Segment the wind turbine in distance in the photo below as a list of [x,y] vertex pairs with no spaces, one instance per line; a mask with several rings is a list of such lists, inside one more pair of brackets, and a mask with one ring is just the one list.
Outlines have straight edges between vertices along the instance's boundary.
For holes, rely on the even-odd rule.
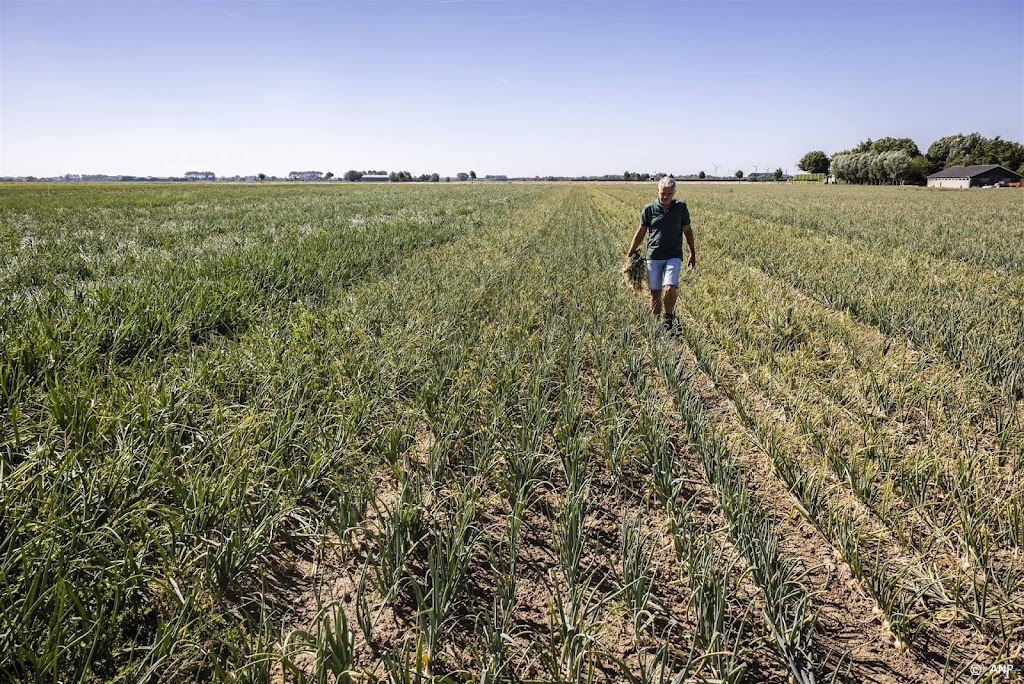
[[717,179],[718,175],[718,173],[717,168],[718,170],[718,165],[714,163],[712,163],[714,168],[714,175]]

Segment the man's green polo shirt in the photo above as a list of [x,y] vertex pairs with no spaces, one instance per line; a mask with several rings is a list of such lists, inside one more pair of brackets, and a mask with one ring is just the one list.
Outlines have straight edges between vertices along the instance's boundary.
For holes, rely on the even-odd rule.
[[683,241],[682,226],[690,224],[690,217],[686,203],[678,200],[672,200],[670,207],[665,210],[657,200],[645,206],[641,212],[640,224],[648,227],[647,251],[646,255],[648,259],[662,260],[673,258],[682,258],[682,247]]

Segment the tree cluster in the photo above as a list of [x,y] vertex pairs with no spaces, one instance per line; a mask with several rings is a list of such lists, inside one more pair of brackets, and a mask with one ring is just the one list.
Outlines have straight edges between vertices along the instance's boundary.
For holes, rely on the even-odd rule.
[[426,174],[421,174],[417,176],[413,176],[410,172],[406,171],[389,172],[388,177],[390,182],[409,182],[413,181],[424,182],[440,182],[440,177],[438,173]]
[[297,181],[321,181],[324,177],[324,173],[319,171],[293,171],[288,174],[288,180]]
[[623,180],[644,181],[657,180],[666,175],[670,175],[662,172],[658,173],[646,173],[625,171],[622,176]]
[[861,142],[852,149],[838,152],[830,158],[821,150],[809,151],[798,163],[798,168],[812,174],[830,173],[838,179],[851,183],[884,183],[923,182],[928,174],[926,161],[915,142],[909,138],[884,137],[874,141],[870,139]]
[[870,139],[861,142],[852,149],[835,153],[831,159],[821,150],[808,152],[798,163],[799,168],[809,173],[829,173],[838,179],[850,183],[925,183],[928,175],[949,167],[988,164],[998,164],[1024,174],[1024,147],[1019,143],[1003,140],[999,136],[989,139],[976,133],[947,136],[936,141],[928,148],[927,154],[922,154],[915,142],[909,138],[884,137],[874,141]]
[[998,136],[989,139],[976,133],[947,136],[935,141],[928,149],[927,156],[930,163],[931,173],[953,166],[962,166],[986,164],[998,164],[1020,173],[1024,173],[1024,145],[1013,141],[1003,140]]
[[383,170],[364,170],[362,171],[351,169],[342,174],[343,180],[350,182],[360,181],[365,176],[381,176],[388,175],[388,172]]
[[[832,175],[845,182],[862,184],[869,183],[879,184],[886,183],[896,183],[910,180],[913,171],[914,179],[919,180],[921,169],[912,167],[913,158],[904,150],[895,149],[881,152],[845,152],[835,154],[832,158],[830,168]],[[917,159],[923,159],[919,154]]]
[[817,150],[806,153],[797,163],[798,168],[810,174],[826,174],[829,172],[830,158],[822,151]]

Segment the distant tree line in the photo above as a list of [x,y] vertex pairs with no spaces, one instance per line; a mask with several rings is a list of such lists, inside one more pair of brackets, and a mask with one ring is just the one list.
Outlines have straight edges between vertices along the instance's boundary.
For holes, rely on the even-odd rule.
[[[454,180],[462,182],[478,180],[476,171],[460,172],[453,178],[449,176],[442,177],[437,173],[414,175],[406,170],[389,172],[380,170],[347,170],[340,178],[329,172],[311,171],[291,171],[286,178],[281,178],[261,172],[250,176],[217,177],[212,171],[190,171],[181,177],[142,177],[121,175],[77,174],[40,178],[34,176],[14,177],[0,177],[0,181],[60,181],[69,182],[92,181],[137,181],[160,182],[188,181],[259,182],[271,181],[316,182],[339,180],[358,182],[369,176],[374,176],[376,181],[386,177],[391,182],[450,182]],[[507,181],[651,181],[656,182],[666,176],[686,181],[695,180],[731,180],[738,179],[754,181],[783,180],[792,178],[784,175],[781,169],[776,169],[775,173],[762,173],[744,174],[741,170],[727,177],[708,176],[703,170],[698,174],[678,176],[666,172],[646,173],[628,171],[622,174],[587,175],[581,176],[518,176],[510,177],[504,174],[488,174],[481,178],[486,181],[496,182]]]
[[922,154],[914,141],[909,138],[884,137],[874,141],[870,139],[863,141],[852,149],[838,152],[829,157],[821,150],[807,152],[798,163],[798,167],[808,173],[824,173],[848,183],[865,184],[901,183],[924,184],[929,175],[949,167],[988,164],[999,164],[1024,175],[1024,147],[1019,143],[1002,139],[998,136],[990,139],[976,133],[946,136],[932,143],[926,154]]
[[421,174],[417,176],[413,176],[409,171],[399,171],[388,173],[389,182],[410,182],[414,181],[419,182],[440,182],[440,177],[438,173],[426,174]]
[[288,180],[295,181],[319,181],[323,179],[325,173],[318,171],[292,171],[287,176]]
[[[628,181],[658,181],[663,177],[667,177],[676,178],[676,174],[663,172],[647,173],[625,171],[620,179]],[[582,176],[573,178],[573,180],[617,180],[619,179],[611,176]]]

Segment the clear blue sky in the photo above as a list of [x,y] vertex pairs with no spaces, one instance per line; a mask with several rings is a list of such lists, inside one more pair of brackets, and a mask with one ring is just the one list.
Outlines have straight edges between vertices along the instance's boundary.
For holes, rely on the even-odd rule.
[[685,173],[761,169],[795,170],[795,160],[813,148],[835,153],[869,137],[912,137],[924,152],[937,137],[968,131],[1024,142],[1024,0],[672,2],[611,1],[504,2],[479,0],[340,2],[64,2],[0,0],[0,175],[84,173],[180,175],[189,170],[210,170],[222,175],[378,169],[442,174],[575,175],[633,171]]

